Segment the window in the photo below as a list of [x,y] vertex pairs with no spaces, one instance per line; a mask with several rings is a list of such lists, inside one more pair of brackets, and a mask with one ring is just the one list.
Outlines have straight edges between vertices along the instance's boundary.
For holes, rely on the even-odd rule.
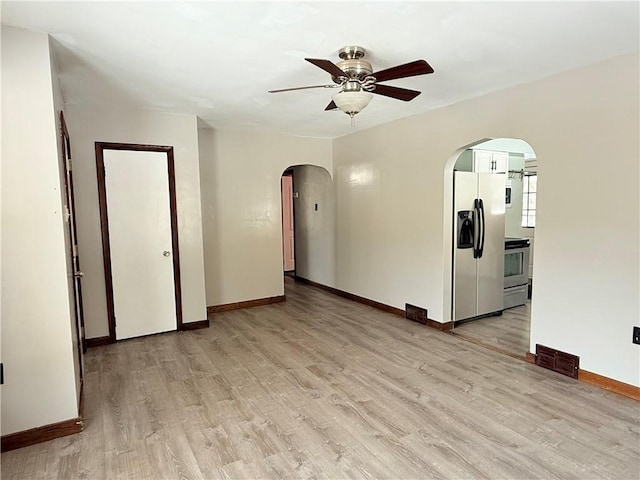
[[537,174],[525,174],[523,177],[523,193],[522,216],[522,227],[527,228],[531,228],[535,227],[536,213],[537,178]]

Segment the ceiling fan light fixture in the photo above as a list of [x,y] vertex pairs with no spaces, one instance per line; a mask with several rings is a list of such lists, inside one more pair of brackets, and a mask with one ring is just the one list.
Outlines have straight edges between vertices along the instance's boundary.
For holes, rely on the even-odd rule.
[[331,97],[333,100],[336,106],[345,113],[352,117],[366,107],[369,103],[373,96],[373,95],[367,92],[359,91],[343,91]]

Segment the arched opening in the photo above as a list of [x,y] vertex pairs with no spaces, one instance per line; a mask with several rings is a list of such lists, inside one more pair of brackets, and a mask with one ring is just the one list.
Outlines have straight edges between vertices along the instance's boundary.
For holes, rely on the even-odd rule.
[[526,141],[510,138],[480,139],[457,150],[445,166],[444,231],[445,264],[444,269],[444,297],[445,313],[453,325],[453,333],[471,341],[519,358],[524,358],[530,347],[530,316],[534,260],[533,250],[537,193],[537,160],[534,150]]
[[286,288],[286,277],[293,277],[327,285],[331,285],[335,276],[334,260],[335,218],[335,200],[331,175],[325,168],[312,165],[291,165],[285,169],[281,177],[282,241],[283,282]]

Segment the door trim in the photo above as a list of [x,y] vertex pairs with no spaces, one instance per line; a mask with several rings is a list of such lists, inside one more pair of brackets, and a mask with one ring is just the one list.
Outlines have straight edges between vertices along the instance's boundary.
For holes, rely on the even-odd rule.
[[84,310],[83,303],[81,281],[75,275],[75,273],[81,271],[78,249],[78,240],[76,218],[75,196],[73,182],[72,157],[70,143],[70,138],[63,111],[61,110],[59,115],[63,162],[62,166],[65,190],[65,198],[68,210],[68,224],[69,238],[71,250],[69,253],[71,257],[73,280],[73,289],[74,305],[73,307],[75,311],[79,361],[80,361],[80,380],[82,386],[84,379],[84,361],[83,356],[86,352],[85,339]]
[[174,284],[176,315],[176,329],[179,331],[184,329],[182,318],[181,287],[178,236],[178,229],[175,182],[174,154],[172,146],[165,146],[104,142],[95,142],[96,165],[103,250],[103,257],[109,329],[109,343],[116,343],[116,330],[111,260],[107,206],[107,194],[105,185],[104,150],[117,150],[163,152],[167,154],[171,226],[172,237]]

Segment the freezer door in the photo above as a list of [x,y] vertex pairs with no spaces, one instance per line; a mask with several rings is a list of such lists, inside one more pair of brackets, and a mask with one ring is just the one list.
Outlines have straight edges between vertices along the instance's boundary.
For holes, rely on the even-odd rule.
[[482,255],[477,261],[477,316],[503,310],[504,290],[504,248],[505,226],[504,222],[505,208],[505,192],[506,178],[505,174],[478,174],[478,195],[484,205],[484,225],[482,229],[484,236]]
[[[455,321],[476,316],[477,306],[477,273],[476,269],[477,261],[474,257],[475,248],[458,248],[458,243],[454,241],[453,262],[453,317]],[[474,201],[477,197],[477,174],[472,172],[454,172],[454,229],[457,224],[458,211],[473,211]]]

